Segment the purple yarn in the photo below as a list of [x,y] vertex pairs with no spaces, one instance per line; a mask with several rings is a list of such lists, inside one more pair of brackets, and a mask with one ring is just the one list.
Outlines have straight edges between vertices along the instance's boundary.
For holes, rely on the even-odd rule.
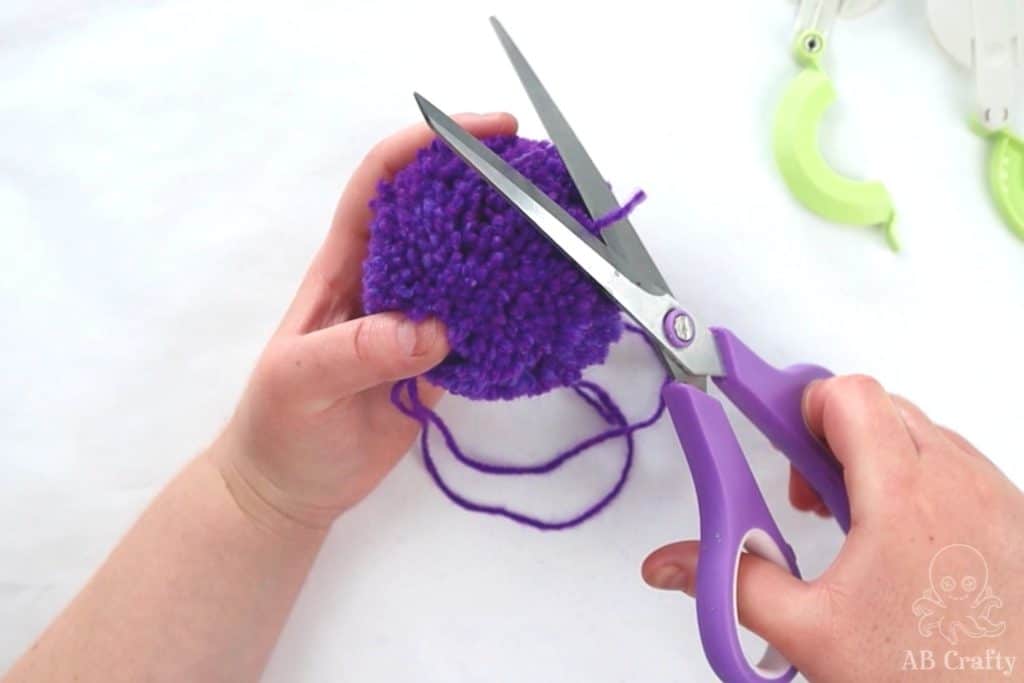
[[[446,325],[452,353],[426,375],[429,380],[455,394],[474,399],[508,399],[542,394],[556,387],[572,386],[581,379],[583,368],[605,361],[610,345],[621,337],[623,323],[617,306],[534,228],[515,208],[442,143],[435,141],[389,182],[382,182],[372,205],[374,212],[363,276],[364,308],[367,314],[398,309],[417,321],[434,315]],[[625,215],[643,196],[639,195],[612,216],[593,223],[555,147],[549,143],[502,135],[484,142],[586,226],[602,226]]]
[[[450,429],[439,416],[419,400],[415,378],[394,384],[391,399],[399,410],[421,424],[421,451],[428,474],[451,501],[470,511],[502,516],[538,529],[550,530],[574,527],[599,513],[620,493],[634,461],[634,433],[655,423],[666,408],[661,400],[650,417],[632,425],[603,387],[582,379],[583,369],[606,360],[610,345],[619,339],[624,328],[640,335],[657,356],[652,343],[639,328],[624,324],[617,306],[536,230],[515,208],[442,143],[435,141],[392,179],[381,183],[371,206],[374,212],[363,276],[363,307],[367,314],[398,309],[416,321],[433,316],[446,324],[451,351],[444,361],[425,375],[430,382],[470,399],[505,400],[542,394],[559,387],[570,387],[608,424],[608,429],[536,466],[498,465],[468,456],[458,445]],[[456,459],[469,468],[492,475],[546,475],[596,445],[615,438],[625,438],[626,454],[616,483],[599,500],[569,520],[547,521],[502,507],[479,504],[452,490],[442,478],[429,451],[428,435],[435,426]],[[591,219],[554,145],[503,135],[483,142],[595,234],[627,216],[646,196],[640,191],[626,205],[606,216]]]
[[[469,511],[503,517],[524,525],[543,531],[562,530],[577,526],[594,517],[604,509],[619,495],[627,480],[633,464],[635,447],[633,434],[658,422],[666,407],[659,391],[659,401],[653,413],[647,418],[630,425],[621,410],[604,389],[594,383],[583,381],[573,388],[611,427],[585,440],[538,465],[526,466],[502,465],[479,460],[468,455],[459,447],[450,429],[440,416],[420,402],[415,378],[396,383],[392,389],[391,400],[402,413],[421,424],[420,449],[426,469],[437,486],[453,503]],[[625,437],[626,452],[619,475],[613,486],[595,502],[579,513],[566,520],[550,521],[503,507],[478,503],[460,494],[450,487],[440,474],[429,449],[429,434],[432,426],[438,429],[451,453],[461,463],[480,472],[497,475],[533,475],[550,473],[591,448],[612,439]],[[657,350],[641,329],[627,324],[626,329],[639,335],[657,356]],[[407,395],[408,404],[402,397],[403,393]],[[593,392],[593,396],[587,395],[587,391]]]
[[627,217],[635,208],[638,205],[646,199],[646,194],[641,190],[636,193],[625,205],[614,211],[596,220],[584,224],[596,233]]

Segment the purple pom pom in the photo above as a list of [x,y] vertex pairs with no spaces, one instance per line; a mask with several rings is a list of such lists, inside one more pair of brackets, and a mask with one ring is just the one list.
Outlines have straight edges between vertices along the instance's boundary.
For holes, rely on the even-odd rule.
[[[474,399],[513,399],[579,383],[584,368],[605,361],[611,344],[619,339],[624,327],[618,308],[500,195],[442,143],[435,141],[389,182],[382,182],[371,205],[375,213],[370,230],[369,251],[363,272],[364,308],[367,314],[398,309],[417,321],[433,315],[446,324],[452,353],[426,376],[429,380],[455,394]],[[485,140],[488,146],[585,225],[592,226],[591,219],[556,149],[550,143],[505,136]]]

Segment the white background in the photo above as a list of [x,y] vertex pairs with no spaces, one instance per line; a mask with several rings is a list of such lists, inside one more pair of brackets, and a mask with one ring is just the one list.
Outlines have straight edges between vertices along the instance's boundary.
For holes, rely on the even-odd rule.
[[[210,441],[230,413],[255,358],[324,235],[336,198],[361,156],[376,140],[417,119],[414,88],[450,111],[512,110],[527,135],[540,136],[539,126],[485,18],[498,13],[622,196],[640,186],[650,195],[634,220],[680,298],[710,323],[728,326],[773,363],[814,361],[840,372],[871,372],[971,438],[1020,483],[1024,246],[1000,223],[984,183],[985,144],[967,130],[970,80],[932,44],[921,0],[890,1],[865,18],[839,24],[827,62],[840,94],[823,130],[826,155],[845,173],[885,180],[897,203],[905,252],[894,256],[872,230],[832,226],[806,213],[789,197],[771,161],[770,136],[773,107],[796,68],[788,53],[793,7],[783,0],[690,3],[502,2],[154,2],[5,0],[0,11],[0,671],[6,667],[85,580],[161,484]],[[580,530],[548,535],[458,510],[433,488],[417,456],[407,458],[372,497],[337,523],[293,613],[265,677],[270,681],[709,681],[689,598],[648,590],[638,576],[644,554],[664,542],[697,535],[692,482],[668,420],[639,436],[636,471],[620,501]],[[495,459],[534,460],[597,429],[594,418],[561,392],[529,402],[477,405],[449,397],[440,406],[464,443]],[[491,482],[445,467],[462,492],[554,517],[570,514],[610,484],[622,456],[618,445],[584,459],[546,481]],[[842,541],[833,524],[789,511],[785,501],[786,463],[732,410],[750,460],[808,575],[821,573]],[[630,342],[594,373],[635,416],[652,407],[659,373],[646,351]]]

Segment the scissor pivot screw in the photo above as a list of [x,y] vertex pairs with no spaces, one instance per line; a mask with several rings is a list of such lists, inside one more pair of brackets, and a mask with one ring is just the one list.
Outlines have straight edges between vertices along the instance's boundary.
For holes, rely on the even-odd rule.
[[692,341],[695,332],[692,318],[685,314],[683,314],[675,318],[673,325],[676,336],[683,341]]
[[664,322],[665,333],[670,343],[674,346],[681,348],[685,347],[692,343],[696,336],[696,325],[694,320],[689,314],[682,310],[678,309],[672,309],[666,316]]

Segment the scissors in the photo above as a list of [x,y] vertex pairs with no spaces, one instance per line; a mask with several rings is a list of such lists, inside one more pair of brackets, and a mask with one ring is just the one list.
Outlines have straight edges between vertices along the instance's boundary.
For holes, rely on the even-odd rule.
[[[619,220],[595,236],[553,200],[418,93],[414,96],[426,121],[439,138],[522,213],[550,241],[600,287],[655,342],[672,378],[662,393],[692,474],[698,501],[701,541],[696,582],[696,606],[701,641],[710,665],[721,679],[731,682],[790,681],[797,670],[770,645],[759,663],[750,663],[741,646],[736,606],[736,581],[740,553],[747,551],[774,562],[800,577],[795,555],[775,523],[719,400],[707,394],[709,378],[792,463],[823,500],[845,533],[851,517],[841,466],[805,426],[801,410],[802,391],[810,381],[831,376],[823,367],[800,365],[780,370],[766,363],[727,329],[704,327],[676,298],[627,217]],[[492,24],[550,138],[558,150],[592,218],[605,216],[619,208],[619,203],[555,103],[501,24],[492,16]]]

